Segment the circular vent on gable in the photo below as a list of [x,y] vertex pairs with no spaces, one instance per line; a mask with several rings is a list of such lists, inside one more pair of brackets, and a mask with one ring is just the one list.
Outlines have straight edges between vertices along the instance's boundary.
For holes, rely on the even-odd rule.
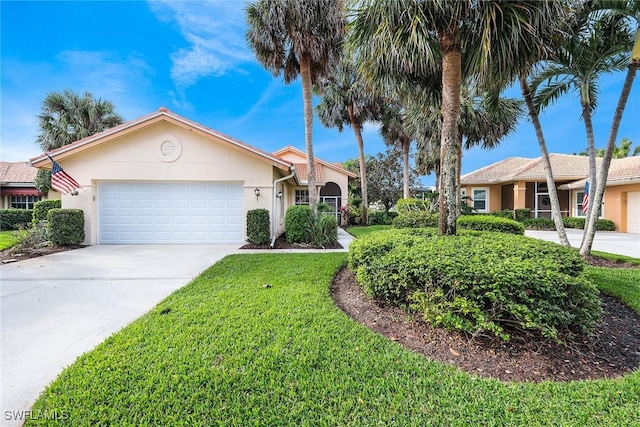
[[180,157],[182,150],[182,145],[179,140],[175,136],[171,135],[165,135],[160,138],[158,146],[157,156],[161,161],[166,162],[172,162],[176,160]]

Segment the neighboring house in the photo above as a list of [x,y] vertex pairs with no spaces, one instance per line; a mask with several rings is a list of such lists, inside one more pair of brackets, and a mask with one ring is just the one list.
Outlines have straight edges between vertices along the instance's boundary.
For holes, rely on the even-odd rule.
[[[460,177],[463,194],[470,197],[469,204],[479,212],[489,212],[509,209],[530,208],[534,217],[551,218],[551,208],[542,158],[535,159],[515,157],[506,159]],[[640,156],[612,160],[601,210],[601,217],[612,220],[620,232],[640,233]],[[577,217],[584,216],[582,209],[585,182],[589,172],[587,156],[551,154],[550,158],[562,215]],[[602,159],[597,159],[598,166]]]
[[[275,234],[283,232],[285,209],[294,204],[307,204],[305,155],[291,146],[271,154],[182,117],[164,108],[155,112],[104,131],[55,150],[49,153],[82,187],[75,196],[70,194],[62,195],[62,207],[81,209],[85,212],[86,244],[203,243],[243,243],[246,239],[246,215],[249,210],[260,208],[268,209]],[[338,207],[346,205],[348,180],[356,175],[335,165],[316,158],[318,189],[324,201]],[[43,154],[30,160],[36,168],[51,168],[51,161]]]
[[35,187],[34,181],[37,174],[37,169],[32,166],[29,162],[0,162],[0,183],[1,201],[0,208],[32,209],[34,204],[39,201],[44,197]]

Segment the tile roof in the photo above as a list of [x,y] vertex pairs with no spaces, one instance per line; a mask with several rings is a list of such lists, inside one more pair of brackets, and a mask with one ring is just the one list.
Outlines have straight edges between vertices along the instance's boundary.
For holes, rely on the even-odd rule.
[[607,182],[612,183],[623,181],[640,180],[640,156],[636,156],[632,157],[628,157],[620,159],[613,159],[609,171]]
[[511,157],[487,166],[465,175],[461,177],[461,183],[490,182],[499,182],[503,180],[503,178],[510,176],[513,171],[531,162],[534,159],[518,157]]
[[24,183],[33,184],[38,170],[32,166],[27,162],[0,162],[0,183]]
[[[296,163],[294,164],[296,171],[296,173],[299,177],[301,183],[308,184],[308,168],[306,163]],[[317,184],[325,184],[322,168],[320,164],[315,164],[315,176]]]

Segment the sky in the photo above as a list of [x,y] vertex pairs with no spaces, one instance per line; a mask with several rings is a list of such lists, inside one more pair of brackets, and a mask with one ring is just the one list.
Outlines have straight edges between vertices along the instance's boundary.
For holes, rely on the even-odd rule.
[[[37,119],[43,100],[48,93],[70,89],[78,93],[91,92],[94,97],[112,101],[118,113],[129,121],[152,112],[163,106],[178,114],[266,151],[272,152],[289,144],[304,150],[304,126],[301,82],[284,85],[281,76],[273,76],[258,63],[245,40],[246,26],[244,12],[245,2],[232,0],[208,2],[186,1],[12,1],[0,0],[0,161],[26,161],[42,152],[35,140],[38,134]],[[542,114],[541,120],[549,152],[573,154],[586,148],[586,137],[577,96],[571,94],[565,96]],[[540,153],[533,126],[524,118],[514,133],[503,139],[499,147],[489,151],[475,148],[464,153],[462,165],[463,174],[509,157],[538,157]],[[357,145],[351,128],[347,127],[341,132],[325,127],[315,118],[313,134],[314,154],[324,160],[338,163],[358,156]],[[599,105],[593,118],[597,147],[604,147],[625,74],[617,73],[601,79]],[[640,83],[636,81],[628,102],[618,136],[640,144]],[[375,155],[386,150],[376,123],[367,123],[363,135],[366,154]],[[423,185],[433,185],[435,176],[422,177]],[[519,90],[509,89],[506,96],[519,97]]]

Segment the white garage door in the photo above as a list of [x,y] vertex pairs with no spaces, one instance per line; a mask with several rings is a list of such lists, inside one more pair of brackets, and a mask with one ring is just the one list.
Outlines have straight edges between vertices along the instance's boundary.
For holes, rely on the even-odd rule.
[[103,182],[98,184],[98,244],[155,244],[242,243],[244,235],[243,228],[243,186],[239,183],[217,183],[203,182],[187,183],[165,182]]
[[628,192],[627,195],[627,233],[640,233],[640,192]]

